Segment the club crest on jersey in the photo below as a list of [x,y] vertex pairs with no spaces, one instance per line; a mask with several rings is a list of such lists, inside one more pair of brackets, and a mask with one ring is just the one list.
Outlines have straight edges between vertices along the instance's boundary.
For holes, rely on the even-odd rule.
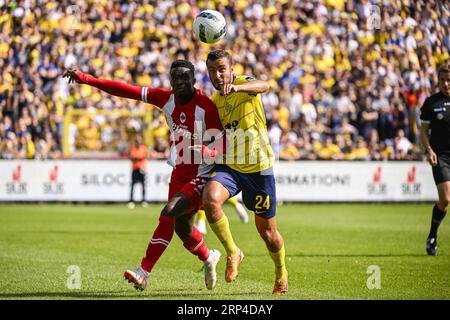
[[233,107],[230,103],[226,102],[225,101],[225,105],[224,108],[225,106],[225,111],[228,113],[232,111]]
[[181,123],[184,123],[186,120],[186,114],[183,112],[181,112],[180,115],[180,119]]
[[442,113],[438,113],[436,116],[438,120],[442,120],[444,118],[444,114]]

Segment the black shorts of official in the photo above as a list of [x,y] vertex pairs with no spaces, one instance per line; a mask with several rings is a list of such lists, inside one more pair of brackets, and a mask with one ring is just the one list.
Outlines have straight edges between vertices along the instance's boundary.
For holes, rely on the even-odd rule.
[[438,163],[436,166],[432,167],[433,175],[435,182],[436,186],[443,182],[450,181],[450,153],[445,153],[447,154],[443,154],[437,155],[438,159]]
[[141,170],[137,169],[132,171],[132,184],[141,183],[143,184],[145,181],[145,172]]

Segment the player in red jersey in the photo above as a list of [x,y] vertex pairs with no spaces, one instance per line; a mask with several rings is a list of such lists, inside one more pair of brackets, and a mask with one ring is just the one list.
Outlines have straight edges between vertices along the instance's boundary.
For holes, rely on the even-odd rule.
[[175,231],[182,241],[186,249],[198,257],[204,263],[205,275],[205,284],[208,289],[214,289],[216,282],[216,266],[220,258],[220,252],[216,250],[209,250],[206,245],[201,234],[194,225],[195,214],[201,204],[202,191],[213,166],[203,163],[201,157],[190,149],[192,146],[202,144],[202,138],[209,133],[210,137],[218,135],[223,130],[215,104],[200,90],[195,88],[194,66],[186,60],[177,60],[172,63],[170,70],[170,82],[173,90],[134,86],[115,81],[99,79],[75,70],[67,70],[63,76],[69,78],[69,83],[75,82],[92,86],[113,95],[138,100],[155,105],[163,112],[171,132],[169,164],[173,166],[169,188],[168,202],[160,214],[159,223],[147,248],[146,254],[139,268],[127,270],[124,275],[125,279],[133,283],[136,289],[144,290],[147,284],[151,270],[170,242]]

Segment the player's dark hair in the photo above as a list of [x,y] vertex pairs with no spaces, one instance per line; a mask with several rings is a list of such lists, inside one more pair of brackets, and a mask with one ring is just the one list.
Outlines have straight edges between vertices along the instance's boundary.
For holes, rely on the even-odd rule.
[[231,65],[232,63],[232,58],[231,54],[227,51],[225,50],[220,49],[209,52],[209,53],[207,57],[206,63],[208,63],[208,61],[215,61],[221,58],[227,58]]
[[450,60],[448,60],[442,64],[438,69],[438,76],[442,73],[450,73]]
[[194,65],[190,62],[186,60],[175,60],[171,65],[170,69],[170,73],[174,68],[181,67],[183,67],[188,68],[191,72],[191,73],[194,78],[195,73],[195,69]]

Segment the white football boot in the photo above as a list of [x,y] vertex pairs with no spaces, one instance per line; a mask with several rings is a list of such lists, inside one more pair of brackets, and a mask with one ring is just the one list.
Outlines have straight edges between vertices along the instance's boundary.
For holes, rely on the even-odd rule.
[[130,269],[125,272],[124,275],[125,280],[126,280],[130,283],[134,283],[134,288],[137,290],[143,291],[146,287],[148,283],[149,279],[149,273],[140,267],[139,267],[135,269]]
[[217,279],[216,266],[220,259],[221,255],[221,254],[218,250],[212,249],[211,251],[210,249],[210,254],[207,260],[204,261],[205,283],[207,289],[212,290],[216,285]]

